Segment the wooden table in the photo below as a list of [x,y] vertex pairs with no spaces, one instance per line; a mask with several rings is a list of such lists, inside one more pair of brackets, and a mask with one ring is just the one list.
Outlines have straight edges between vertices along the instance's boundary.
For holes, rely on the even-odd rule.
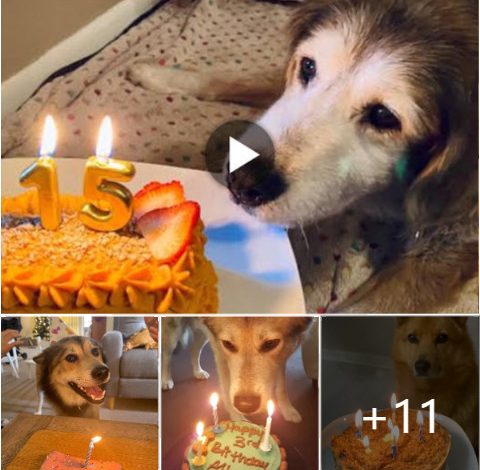
[[36,431],[45,430],[85,433],[86,429],[90,435],[99,435],[111,437],[118,437],[158,442],[158,429],[156,425],[146,424],[129,423],[114,421],[106,421],[82,418],[74,418],[59,416],[39,416],[22,413],[15,417],[15,419],[2,430],[2,468],[6,468],[7,465],[11,463],[17,454],[27,441]]

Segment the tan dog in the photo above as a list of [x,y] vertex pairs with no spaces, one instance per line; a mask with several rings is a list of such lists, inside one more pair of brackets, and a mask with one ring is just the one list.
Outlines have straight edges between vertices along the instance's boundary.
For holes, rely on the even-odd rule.
[[99,417],[98,406],[105,400],[105,387],[110,378],[110,372],[105,362],[102,349],[97,342],[89,338],[78,336],[70,336],[53,344],[33,359],[37,364],[37,387],[52,404],[59,415],[95,418]]
[[211,317],[202,319],[208,330],[209,341],[214,353],[224,402],[232,420],[244,419],[244,415],[249,415],[266,410],[267,400],[273,399],[285,420],[293,422],[300,422],[302,418],[298,411],[294,408],[289,399],[285,385],[286,362],[301,343],[313,319],[299,316],[297,317],[222,317]]
[[455,420],[465,431],[475,448],[478,446],[478,369],[472,344],[466,328],[467,318],[457,317],[428,318],[424,317],[407,318],[398,318],[392,353],[396,372],[397,390],[401,399],[409,398],[412,407],[419,409],[422,403],[434,398],[436,411]]

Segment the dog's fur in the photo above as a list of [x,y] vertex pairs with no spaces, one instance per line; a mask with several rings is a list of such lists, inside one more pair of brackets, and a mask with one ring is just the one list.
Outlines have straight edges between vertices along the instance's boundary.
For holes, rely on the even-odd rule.
[[[100,397],[101,393],[98,389],[103,390],[110,378],[110,373],[105,361],[102,349],[97,342],[89,338],[78,336],[71,336],[62,339],[50,346],[33,359],[37,363],[36,373],[38,390],[45,395],[46,399],[52,404],[57,414],[67,416],[98,418],[100,413],[98,407],[104,400],[105,396]],[[100,396],[96,399],[89,397],[79,388],[94,387]]]
[[392,352],[395,368],[398,394],[401,399],[408,398],[412,407],[419,409],[422,403],[434,398],[436,411],[450,417],[460,424],[475,447],[478,448],[478,369],[472,344],[466,326],[467,319],[462,317],[411,317],[402,317],[397,320],[397,325]]
[[[294,226],[325,219],[352,207],[393,227],[396,241],[388,261],[375,267],[375,274],[337,309],[341,311],[381,312],[440,312],[443,305],[455,301],[465,282],[477,274],[478,204],[477,200],[478,146],[478,76],[477,43],[478,3],[473,0],[309,0],[302,5],[292,21],[292,51],[286,72],[264,77],[258,72],[240,81],[232,74],[206,71],[178,70],[145,63],[134,65],[129,72],[131,80],[153,90],[190,93],[202,99],[234,101],[262,106],[281,96],[259,120],[274,142],[276,153],[271,172],[283,181],[283,187],[261,203],[252,204],[235,195],[237,190],[264,190],[257,179],[255,165],[246,165],[228,177],[234,198],[251,213],[266,221]],[[387,131],[376,128],[368,119],[369,109],[378,104],[386,106],[399,120],[401,128]],[[301,83],[299,67],[304,57],[315,60],[317,73],[307,84]]]
[[200,380],[209,379],[209,373],[201,368],[200,362],[201,352],[207,341],[204,330],[202,332],[202,324],[199,319],[191,317],[170,317],[162,319],[162,390],[173,390],[174,384],[171,372],[171,363],[173,352],[179,344],[185,345],[188,341],[187,335],[191,334],[192,338],[191,351],[191,360],[194,377]]
[[162,321],[162,383],[165,390],[173,387],[169,365],[172,352],[185,328],[193,328],[194,338],[192,349],[192,363],[196,377],[201,379],[208,378],[208,374],[200,368],[199,355],[206,341],[206,334],[214,354],[221,387],[222,399],[226,409],[232,419],[241,420],[247,416],[266,410],[267,401],[272,398],[286,421],[301,422],[301,416],[291,403],[285,385],[286,361],[301,343],[313,319],[299,316],[297,317],[210,317],[199,319],[176,318],[170,317]]

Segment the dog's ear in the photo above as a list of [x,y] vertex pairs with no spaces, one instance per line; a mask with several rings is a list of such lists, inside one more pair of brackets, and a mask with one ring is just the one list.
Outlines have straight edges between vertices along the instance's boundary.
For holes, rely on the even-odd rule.
[[439,112],[438,136],[426,151],[428,158],[420,156],[418,158],[426,158],[427,162],[411,185],[406,198],[406,211],[413,233],[427,226],[438,226],[444,220],[450,220],[470,213],[473,217],[477,206],[478,186],[478,118],[477,101],[478,91],[476,87],[471,88],[458,85],[460,89],[450,90],[440,101],[437,105]]
[[454,321],[460,329],[464,330],[466,327],[468,319],[468,317],[451,317],[452,321]]
[[46,353],[44,350],[42,353],[34,357],[33,356],[33,361],[37,364],[42,365],[45,361]]

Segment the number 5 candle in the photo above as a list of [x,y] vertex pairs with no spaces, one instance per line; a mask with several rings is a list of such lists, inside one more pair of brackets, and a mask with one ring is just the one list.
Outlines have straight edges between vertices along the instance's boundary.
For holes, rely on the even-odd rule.
[[48,115],[45,120],[43,131],[39,158],[22,172],[20,176],[20,184],[24,187],[36,187],[38,191],[40,220],[43,227],[48,230],[54,230],[58,228],[61,222],[61,215],[58,186],[57,171],[57,166],[55,161],[52,157],[55,150],[57,133],[54,121],[52,116]]
[[100,231],[113,231],[121,229],[130,221],[133,211],[133,200],[131,192],[118,182],[127,182],[135,175],[135,169],[132,163],[126,161],[110,158],[113,135],[111,118],[107,116],[103,120],[101,125],[97,144],[96,155],[88,158],[85,169],[84,184],[84,195],[86,202],[79,213],[79,217],[83,224],[92,229]]

